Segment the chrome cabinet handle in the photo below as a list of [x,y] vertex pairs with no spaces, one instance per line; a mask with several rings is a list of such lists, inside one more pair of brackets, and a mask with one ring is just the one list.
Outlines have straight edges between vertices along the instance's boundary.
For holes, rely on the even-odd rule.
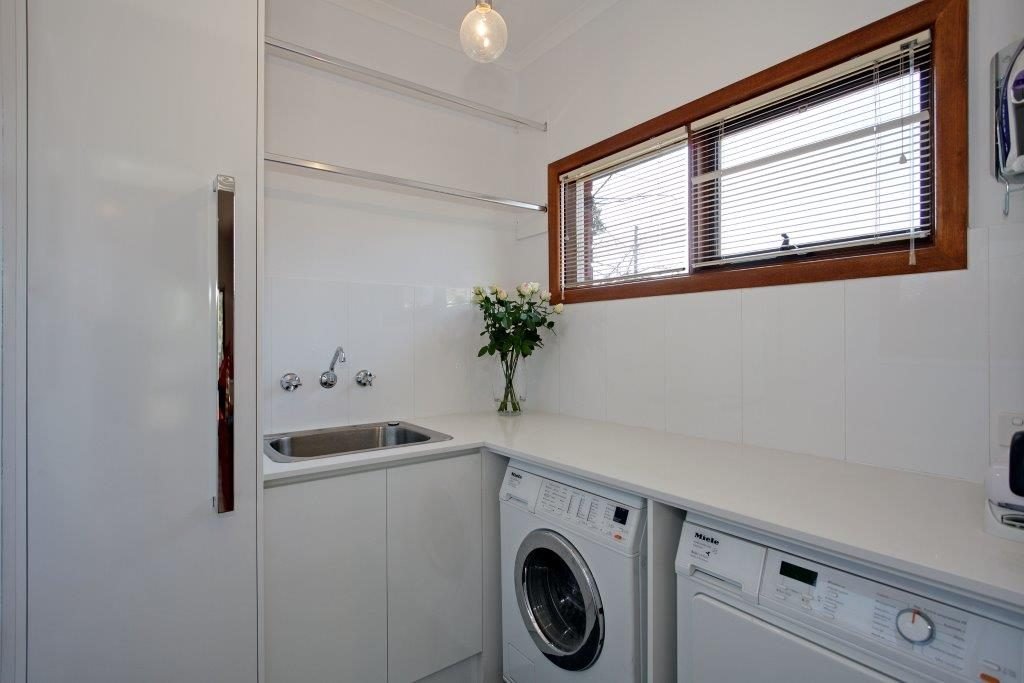
[[216,509],[219,514],[234,511],[234,332],[235,310],[234,257],[234,215],[235,181],[233,176],[217,175],[214,185],[217,205],[216,274],[217,338],[217,380],[218,396],[217,419],[217,468]]

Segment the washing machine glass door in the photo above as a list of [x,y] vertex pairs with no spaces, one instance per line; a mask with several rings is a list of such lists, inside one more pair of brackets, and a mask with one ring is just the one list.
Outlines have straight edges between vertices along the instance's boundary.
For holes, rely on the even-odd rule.
[[604,614],[599,592],[590,569],[577,549],[563,536],[552,530],[538,529],[528,535],[519,548],[515,562],[516,590],[518,604],[527,629],[538,648],[552,662],[560,668],[575,671],[587,669],[597,661],[604,642]]

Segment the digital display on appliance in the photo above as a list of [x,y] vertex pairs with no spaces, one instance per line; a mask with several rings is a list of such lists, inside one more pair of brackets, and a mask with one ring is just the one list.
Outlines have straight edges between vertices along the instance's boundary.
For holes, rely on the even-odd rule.
[[785,577],[804,583],[811,586],[815,586],[818,578],[818,573],[814,571],[783,561],[782,560],[780,568],[780,574]]
[[629,510],[625,508],[620,507],[616,507],[613,516],[613,520],[615,523],[625,525],[627,521]]

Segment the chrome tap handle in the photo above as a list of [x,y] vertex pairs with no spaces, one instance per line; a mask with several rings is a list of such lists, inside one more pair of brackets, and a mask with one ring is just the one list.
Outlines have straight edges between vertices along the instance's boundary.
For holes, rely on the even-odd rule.
[[337,363],[343,363],[347,361],[343,347],[339,345],[336,349],[334,353],[328,370],[321,374],[320,379],[320,386],[327,389],[333,388],[337,384],[338,378],[335,369]]

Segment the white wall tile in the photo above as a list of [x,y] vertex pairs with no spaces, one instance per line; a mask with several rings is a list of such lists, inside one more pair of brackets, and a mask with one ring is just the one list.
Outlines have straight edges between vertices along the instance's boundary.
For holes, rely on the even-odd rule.
[[560,320],[561,329],[558,347],[559,351],[560,382],[559,395],[560,412],[572,416],[602,420],[607,416],[606,388],[607,364],[606,303],[600,302],[567,306]]
[[666,309],[665,329],[666,424],[668,431],[707,438],[735,442],[742,441],[742,359],[741,292],[736,290],[665,297]]
[[989,229],[990,337],[991,444],[990,453],[992,462],[1004,461],[1009,449],[1000,446],[996,426],[998,413],[1007,412],[1024,412],[1024,222]]
[[555,413],[559,412],[559,348],[562,317],[555,316],[555,331],[542,331],[541,334],[544,344],[543,348],[536,350],[525,362],[527,389],[527,397],[524,409],[533,412],[544,412]]
[[743,399],[743,440],[750,444],[836,458],[844,457],[843,282],[742,290]]
[[471,302],[472,290],[467,288],[417,287],[415,293],[414,326],[415,364],[414,412],[418,416],[493,410],[491,381],[495,373],[495,360],[490,357],[478,358],[477,353],[484,340],[478,335],[482,329],[482,315]]
[[[349,384],[342,381],[332,389],[323,389],[319,384],[319,375],[328,368],[335,347],[347,343],[348,288],[346,283],[292,278],[268,278],[271,324],[263,326],[270,331],[270,367],[271,399],[269,433],[338,425],[348,421]],[[278,384],[280,377],[287,372],[296,372],[304,384],[294,392],[285,392]],[[346,369],[343,364],[336,369],[340,377],[344,377]]]
[[[352,422],[364,422],[413,417],[414,408],[414,351],[413,320],[414,288],[409,286],[353,283],[349,287],[349,353],[345,373],[339,378],[350,387],[350,418]],[[354,381],[355,374],[362,369],[370,370],[376,377],[371,387],[359,387]]]
[[847,460],[869,464],[913,470],[972,480],[981,480],[988,458],[988,324],[985,300],[987,293],[987,230],[969,231],[969,270],[856,280],[846,283],[847,417]]
[[397,284],[468,287],[495,279],[502,282],[508,279],[514,240],[514,226],[505,224],[510,215],[481,207],[410,195],[377,186],[364,186],[268,166],[266,181],[266,267],[269,275]]
[[664,369],[665,347],[665,297],[651,297],[646,299],[609,301],[606,310],[607,349],[606,380],[607,402],[607,419],[612,422],[661,430],[665,429],[665,374]]

